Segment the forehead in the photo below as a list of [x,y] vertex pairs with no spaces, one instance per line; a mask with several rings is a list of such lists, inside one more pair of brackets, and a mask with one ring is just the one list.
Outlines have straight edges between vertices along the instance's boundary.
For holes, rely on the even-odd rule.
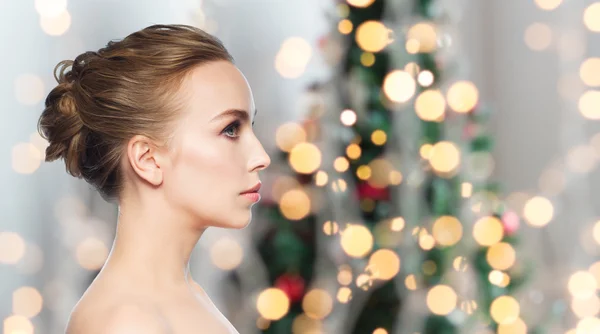
[[229,62],[225,61],[219,61],[202,65],[192,70],[185,83],[182,87],[182,93],[189,102],[188,109],[194,115],[188,115],[196,119],[210,120],[215,116],[226,110],[233,109],[249,110],[252,119],[255,107],[250,86],[245,77],[237,67]]

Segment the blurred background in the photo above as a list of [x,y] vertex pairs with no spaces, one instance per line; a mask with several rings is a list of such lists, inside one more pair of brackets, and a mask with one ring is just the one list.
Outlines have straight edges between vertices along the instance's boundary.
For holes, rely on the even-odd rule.
[[146,1],[0,0],[3,70],[0,157],[0,318],[4,334],[63,333],[72,308],[101,268],[112,245],[118,208],[104,201],[89,185],[66,174],[63,162],[43,163],[45,141],[37,134],[36,125],[46,95],[56,84],[51,70],[56,64],[153,24],[184,23],[202,28],[222,40],[250,82],[259,111],[254,129],[272,158],[272,166],[261,174],[263,199],[254,208],[254,221],[245,230],[208,229],[191,258],[192,275],[240,333],[600,333],[599,191],[600,125],[600,2],[559,0],[483,1],[451,0],[192,0]]

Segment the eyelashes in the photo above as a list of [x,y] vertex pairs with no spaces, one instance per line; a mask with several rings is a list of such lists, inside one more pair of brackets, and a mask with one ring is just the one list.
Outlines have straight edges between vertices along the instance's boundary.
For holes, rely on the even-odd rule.
[[[239,138],[239,132],[241,127],[241,123],[238,119],[226,127],[222,132],[222,134],[224,134],[228,137],[232,139],[236,139]],[[252,122],[252,126],[254,126],[254,122]]]

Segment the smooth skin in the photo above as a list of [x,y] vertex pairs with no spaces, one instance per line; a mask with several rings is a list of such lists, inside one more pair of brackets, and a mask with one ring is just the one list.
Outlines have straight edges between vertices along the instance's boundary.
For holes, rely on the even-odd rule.
[[[251,89],[245,77],[235,65],[223,60],[201,65],[193,70],[175,96],[186,104],[174,128],[169,146],[159,146],[147,137],[139,135],[128,141],[122,162],[125,178],[125,189],[119,201],[119,215],[115,240],[105,265],[75,307],[69,319],[66,334],[136,334],[239,333],[215,306],[203,289],[192,279],[189,269],[190,256],[201,235],[209,227],[241,229],[249,224],[252,217],[251,208],[254,203],[240,194],[260,181],[258,172],[268,167],[271,161],[252,129],[256,109]],[[225,112],[234,109],[239,112]]]

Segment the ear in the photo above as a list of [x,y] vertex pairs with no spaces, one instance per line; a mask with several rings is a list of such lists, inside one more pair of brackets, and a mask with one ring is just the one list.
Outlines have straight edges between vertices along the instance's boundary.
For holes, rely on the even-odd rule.
[[163,181],[163,171],[161,168],[161,159],[157,148],[149,138],[141,135],[137,135],[129,140],[127,147],[127,157],[130,164],[135,173],[141,178],[145,180],[154,186],[160,185]]

